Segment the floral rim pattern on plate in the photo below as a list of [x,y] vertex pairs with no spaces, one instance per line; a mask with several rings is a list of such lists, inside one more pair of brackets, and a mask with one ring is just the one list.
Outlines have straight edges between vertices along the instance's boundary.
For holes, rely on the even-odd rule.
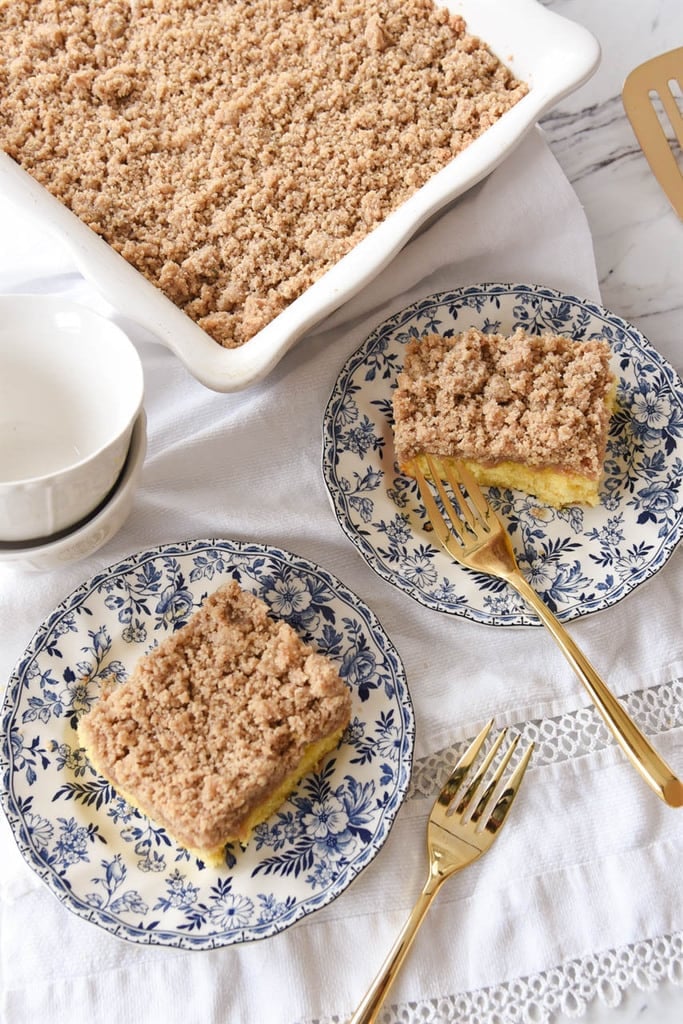
[[[373,613],[335,578],[309,561],[285,551],[224,540],[199,540],[164,546],[132,556],[91,578],[59,605],[37,631],[9,681],[3,710],[0,755],[3,807],[23,857],[69,909],[114,934],[134,942],[203,950],[273,935],[335,898],[374,857],[387,837],[410,781],[414,740],[414,717],[401,660]],[[139,656],[166,634],[182,626],[206,596],[230,578],[265,600],[274,615],[287,621],[307,641],[334,660],[353,694],[352,720],[339,748],[306,776],[282,807],[257,829],[245,849],[229,844],[222,869],[209,868],[171,841],[165,831],[128,805],[90,766],[78,744],[74,725],[96,698],[102,677],[126,678]]]
[[414,481],[398,472],[394,461],[392,427],[392,394],[408,340],[433,332],[449,335],[473,327],[484,331],[510,333],[519,327],[536,334],[552,332],[583,340],[602,338],[609,342],[618,383],[617,408],[612,418],[599,507],[554,509],[518,491],[488,488],[489,500],[509,530],[522,572],[560,619],[568,620],[611,606],[663,567],[680,539],[683,516],[681,497],[683,414],[683,389],[676,373],[634,326],[594,303],[541,286],[518,284],[483,284],[425,297],[380,324],[343,366],[326,408],[323,431],[323,474],[339,525],[370,565],[380,576],[428,607],[490,625],[539,625],[538,621],[506,583],[458,566],[432,539]]

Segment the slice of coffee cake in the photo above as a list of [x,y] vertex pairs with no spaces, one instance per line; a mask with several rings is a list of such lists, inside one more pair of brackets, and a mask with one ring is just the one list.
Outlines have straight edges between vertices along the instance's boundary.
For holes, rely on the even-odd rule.
[[556,507],[572,504],[597,505],[616,384],[609,367],[610,349],[604,340],[577,342],[561,335],[531,335],[520,329],[510,336],[472,329],[448,338],[433,334],[409,342],[393,399],[395,455],[401,471],[411,475],[411,462],[428,453],[440,461],[457,460],[464,462],[482,485],[521,489]]
[[92,764],[128,801],[164,827],[182,845],[210,864],[220,864],[227,841],[246,841],[254,827],[276,810],[303,775],[314,768],[323,756],[337,746],[350,719],[351,695],[332,662],[302,641],[287,623],[272,619],[264,602],[231,581],[209,597],[186,625],[142,657],[125,683],[107,689],[78,725],[78,737]]

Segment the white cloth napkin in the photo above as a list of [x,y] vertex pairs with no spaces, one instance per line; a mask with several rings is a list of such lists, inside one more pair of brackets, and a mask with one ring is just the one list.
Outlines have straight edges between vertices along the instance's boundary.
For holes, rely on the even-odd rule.
[[[439,765],[490,716],[539,739],[534,761],[508,827],[489,855],[445,886],[388,1001],[385,1022],[542,1020],[567,986],[577,1007],[599,986],[619,988],[654,958],[664,972],[680,973],[683,912],[680,883],[683,813],[668,809],[643,785],[595,719],[581,687],[544,630],[491,628],[428,611],[378,578],[352,548],[334,519],[320,473],[322,414],[341,365],[378,321],[425,294],[478,281],[537,282],[599,300],[590,234],[580,204],[540,134],[534,130],[505,163],[412,242],[373,283],[297,345],[265,381],[240,395],[216,395],[194,381],[174,356],[142,332],[134,333],[145,367],[149,449],[132,514],[118,535],[84,563],[40,576],[0,564],[0,676],[5,680],[40,622],[81,581],[130,552],[181,539],[220,536],[269,544],[299,553],[332,571],[375,611],[403,658],[417,716],[414,787],[377,859],[331,905],[268,940],[202,953],[129,944],[71,915],[22,861],[5,822],[0,822],[0,957],[3,1021],[109,1021],[286,1024],[345,1020],[356,1006],[425,880],[424,828]],[[683,666],[683,587],[678,554],[655,577],[613,608],[571,624],[572,634],[620,695],[631,695],[669,761],[683,770],[683,733],[678,707]],[[68,254],[31,221],[4,205],[0,291],[59,292],[99,308],[109,309],[75,271]],[[673,362],[673,339],[653,339]]]

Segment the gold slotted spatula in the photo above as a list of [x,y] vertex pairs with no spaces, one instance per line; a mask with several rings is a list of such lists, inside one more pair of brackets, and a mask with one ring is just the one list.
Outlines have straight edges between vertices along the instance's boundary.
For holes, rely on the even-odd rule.
[[[623,104],[638,141],[658,182],[666,194],[679,218],[683,219],[683,176],[675,150],[677,140],[679,153],[683,147],[683,114],[679,105],[683,91],[680,86],[683,81],[683,46],[655,57],[638,66],[626,77],[622,92]],[[659,105],[668,119],[675,139],[669,137],[665,124],[660,117]]]

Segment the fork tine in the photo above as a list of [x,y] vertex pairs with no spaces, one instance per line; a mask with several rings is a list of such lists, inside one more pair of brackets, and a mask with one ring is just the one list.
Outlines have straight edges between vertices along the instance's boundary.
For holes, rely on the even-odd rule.
[[469,538],[467,528],[476,530],[476,520],[460,488],[459,483],[451,474],[448,466],[444,463],[443,468],[458,506],[457,512],[444,486],[439,472],[431,456],[426,454],[425,458],[429,467],[430,475],[438,492],[446,512],[454,528],[463,542],[467,542]]
[[[460,501],[463,502],[464,516],[457,511],[445,489],[439,474],[431,458],[426,456],[431,478],[440,497],[444,509],[449,519],[453,529],[464,545],[472,538],[467,527],[473,528],[474,524],[471,513],[460,494]],[[456,501],[460,492],[455,490]]]
[[534,748],[533,742],[531,742],[513,772],[505,788],[497,800],[487,819],[485,828],[488,833],[495,834],[502,826],[518,792]]
[[491,717],[482,729],[459,759],[442,787],[437,800],[438,804],[444,809],[448,809],[461,788],[464,781],[471,769],[493,725],[493,720]]
[[427,512],[428,517],[436,533],[437,537],[442,544],[446,545],[449,539],[451,532],[442,515],[438,507],[428,484],[416,459],[412,467],[418,486],[423,504]]
[[505,727],[497,736],[478,769],[474,777],[470,782],[462,795],[452,809],[453,813],[464,815],[471,806],[474,798],[482,786],[485,777],[507,733],[507,729]]
[[444,475],[455,497],[462,514],[472,529],[476,529],[477,521],[472,509],[468,503],[466,489],[458,472],[458,463],[454,463],[451,459],[443,462],[443,469]]
[[479,485],[471,472],[461,461],[451,469],[453,476],[457,479],[459,484],[465,488],[470,499],[484,520],[488,520],[491,513],[491,508],[487,502],[481,490]]
[[494,793],[498,788],[504,774],[518,744],[520,738],[518,734],[512,740],[495,771],[491,779],[471,814],[471,820],[476,822],[485,816],[491,802],[491,799]]

